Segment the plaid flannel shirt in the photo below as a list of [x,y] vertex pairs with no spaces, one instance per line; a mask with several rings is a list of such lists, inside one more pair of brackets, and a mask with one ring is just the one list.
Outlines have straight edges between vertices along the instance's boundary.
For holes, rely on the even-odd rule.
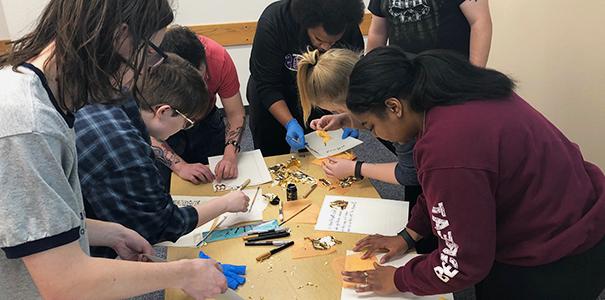
[[195,228],[198,221],[197,211],[192,207],[179,208],[173,202],[171,197],[164,189],[161,177],[154,163],[155,159],[151,148],[149,135],[141,118],[139,109],[135,101],[129,100],[120,105],[111,106],[98,104],[87,106],[77,111],[75,125],[79,175],[87,214],[90,218],[119,223],[138,232],[152,244],[164,241],[175,241]]

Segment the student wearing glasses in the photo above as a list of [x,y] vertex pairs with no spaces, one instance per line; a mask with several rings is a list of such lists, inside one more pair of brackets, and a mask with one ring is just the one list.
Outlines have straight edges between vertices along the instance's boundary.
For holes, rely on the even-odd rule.
[[[165,51],[175,53],[186,60],[201,72],[208,89],[210,99],[211,109],[207,117],[188,130],[183,130],[170,137],[165,143],[160,143],[152,139],[153,146],[165,155],[160,158],[158,166],[168,188],[170,184],[171,173],[173,172],[181,178],[195,184],[206,183],[234,178],[238,176],[237,159],[237,154],[240,150],[240,143],[245,124],[245,112],[240,92],[240,84],[234,62],[225,48],[211,39],[203,36],[197,35],[185,26],[176,25],[169,27],[160,48]],[[209,157],[223,154],[223,158],[217,165],[213,171],[207,166]],[[222,112],[215,106],[218,95],[223,108]]]
[[[148,54],[153,61],[148,72],[136,85],[141,94],[140,106],[133,99],[118,105],[106,105],[98,104],[86,106],[77,113],[75,123],[80,181],[87,215],[92,218],[119,223],[136,231],[153,244],[165,241],[175,241],[195,228],[226,212],[242,212],[247,210],[249,199],[241,192],[234,192],[204,204],[179,208],[174,204],[170,195],[164,190],[161,177],[154,163],[155,159],[149,136],[163,141],[179,131],[193,127],[196,121],[206,117],[210,104],[206,87],[199,72],[183,59],[174,54],[164,53],[150,42],[153,51]],[[91,247],[92,256],[115,257],[116,253],[112,249],[104,247]]]

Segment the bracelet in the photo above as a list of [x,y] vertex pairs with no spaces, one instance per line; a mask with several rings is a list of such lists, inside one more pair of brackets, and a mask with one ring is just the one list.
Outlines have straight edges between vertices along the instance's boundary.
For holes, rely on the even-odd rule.
[[241,148],[238,142],[234,140],[230,140],[232,141],[228,141],[225,143],[225,147],[230,146],[228,145],[233,145],[235,147],[236,151],[236,152],[240,152]]
[[356,161],[354,174],[355,178],[359,179],[360,180],[364,179],[364,178],[361,173],[361,168],[364,162],[365,161]]
[[397,234],[402,237],[404,239],[408,246],[408,250],[411,249],[415,248],[416,243],[414,239],[410,236],[406,229],[405,228],[400,232]]

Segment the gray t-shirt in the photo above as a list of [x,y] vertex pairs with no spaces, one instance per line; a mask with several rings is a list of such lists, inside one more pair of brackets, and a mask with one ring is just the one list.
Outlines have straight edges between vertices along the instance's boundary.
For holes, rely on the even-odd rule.
[[79,240],[82,249],[88,254],[88,241],[85,229],[85,216],[78,176],[76,150],[72,119],[56,110],[53,95],[47,91],[45,78],[24,67],[20,67],[16,73],[8,66],[0,70],[0,173],[0,249],[0,299],[34,299],[40,296],[21,258],[27,256],[54,248]]

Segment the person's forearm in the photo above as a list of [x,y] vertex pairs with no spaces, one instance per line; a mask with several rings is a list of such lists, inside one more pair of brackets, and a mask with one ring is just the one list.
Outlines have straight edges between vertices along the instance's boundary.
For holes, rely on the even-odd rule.
[[[23,259],[43,298],[54,299],[124,299],[151,292],[168,288],[179,288],[188,266],[185,261],[181,261],[165,263],[145,263],[97,258],[92,258],[83,253],[76,242],[50,250],[55,256],[65,258],[51,263],[55,267],[49,266],[48,261],[43,261],[42,254],[36,254]],[[51,267],[55,274],[50,281],[44,275],[38,278],[37,274],[44,273],[42,269]]]
[[151,136],[152,148],[156,158],[157,159],[172,170],[174,171],[175,166],[180,163],[183,163],[184,161],[181,157],[176,154],[166,142],[158,140]]
[[387,163],[379,164],[363,163],[361,170],[361,174],[362,176],[377,180],[388,183],[395,184],[399,184],[395,176],[395,168],[398,163]]
[[491,46],[492,28],[491,18],[487,18],[483,20],[478,20],[473,24],[471,25],[470,48],[469,59],[471,63],[477,66],[481,67],[485,67],[487,63]]
[[86,225],[88,234],[89,244],[92,246],[98,246],[113,247],[116,242],[116,238],[124,227],[117,223],[108,222],[90,219],[86,219]]
[[279,123],[283,126],[285,126],[293,117],[285,101],[283,100],[279,100],[271,105],[269,108],[269,111]]
[[384,18],[373,15],[372,18],[371,24],[369,29],[368,40],[366,49],[366,53],[368,53],[372,50],[379,47],[386,45],[388,38],[388,25],[386,19]]
[[[245,112],[239,92],[236,96],[222,100],[224,111],[226,116],[225,137],[225,142],[235,141],[238,145],[241,141],[246,124],[245,123]],[[226,154],[229,150],[236,154],[237,149],[232,145],[227,145],[225,149]]]
[[197,211],[198,215],[198,223],[196,227],[198,227],[208,222],[222,214],[227,211],[227,207],[225,202],[222,197],[218,197],[206,203],[194,206]]

